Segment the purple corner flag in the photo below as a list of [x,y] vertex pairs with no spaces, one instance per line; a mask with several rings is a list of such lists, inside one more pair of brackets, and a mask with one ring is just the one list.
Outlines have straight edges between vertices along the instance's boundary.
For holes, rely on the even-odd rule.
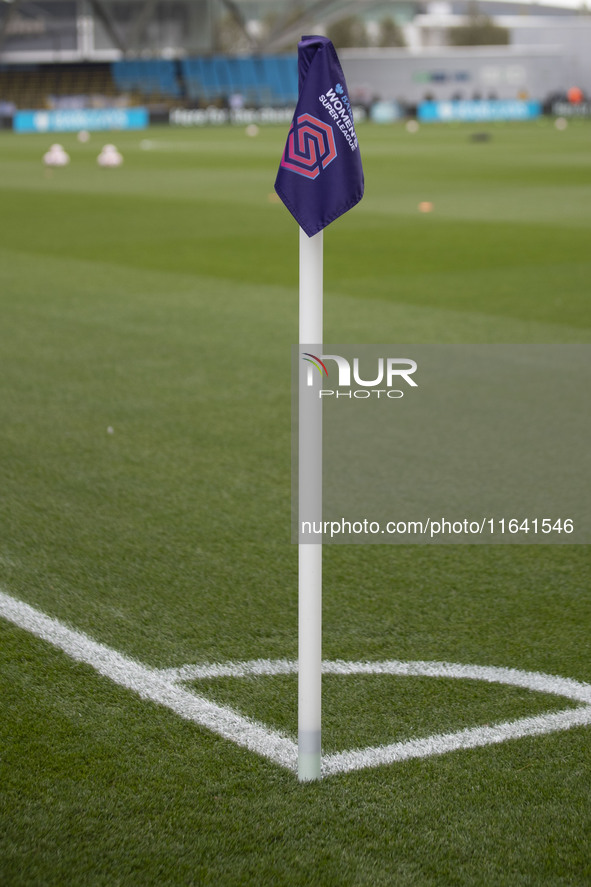
[[310,238],[361,201],[364,191],[364,177],[348,92],[343,73],[334,47],[330,40],[321,36],[304,36],[298,45],[299,96],[298,101],[275,183],[275,190],[285,205]]

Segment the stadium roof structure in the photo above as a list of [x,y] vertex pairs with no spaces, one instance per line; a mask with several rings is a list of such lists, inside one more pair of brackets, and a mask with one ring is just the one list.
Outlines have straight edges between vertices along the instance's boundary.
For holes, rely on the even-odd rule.
[[[415,15],[444,5],[457,14],[467,13],[470,0],[452,0],[446,3],[426,3],[419,0],[286,0],[33,0],[0,0],[0,62],[44,61],[111,60],[123,57],[177,57],[214,52],[219,49],[219,35],[222,22],[230,26],[236,38],[235,52],[253,54],[293,50],[303,33],[321,32],[340,19],[353,15],[365,18],[392,16],[410,19]],[[546,0],[524,4],[522,0],[480,0],[479,9],[495,15],[514,11],[523,14],[524,6],[530,7],[531,14],[563,14],[580,8],[580,0]]]

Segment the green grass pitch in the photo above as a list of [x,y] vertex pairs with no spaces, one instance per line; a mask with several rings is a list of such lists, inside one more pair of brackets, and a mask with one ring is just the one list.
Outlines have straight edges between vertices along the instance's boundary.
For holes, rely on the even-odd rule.
[[[297,550],[290,542],[290,345],[297,339],[297,225],[273,196],[273,183],[286,132],[271,126],[250,139],[241,128],[96,134],[83,146],[70,134],[51,137],[0,133],[0,589],[147,666],[297,656]],[[585,885],[591,882],[590,732],[588,727],[329,777],[318,784],[300,785],[293,774],[120,687],[0,618],[0,882],[4,885],[182,885],[347,887]],[[358,127],[367,188],[361,204],[325,231],[325,340],[335,342],[589,343],[591,335],[591,125],[578,121],[561,133],[547,120],[526,125],[489,125],[490,141],[473,142],[471,126]],[[324,656],[348,660],[433,660],[519,668],[590,681],[591,565],[588,546],[384,546],[326,546],[324,562]],[[329,752],[531,715],[556,705],[555,699],[512,688],[414,678],[327,677],[324,744]],[[203,692],[223,704],[293,735],[296,724],[295,678],[209,679]],[[114,141],[126,159],[121,169],[99,170],[95,158],[106,141]],[[40,158],[54,140],[72,155],[69,168],[46,171]],[[433,213],[418,213],[421,201],[433,202]]]

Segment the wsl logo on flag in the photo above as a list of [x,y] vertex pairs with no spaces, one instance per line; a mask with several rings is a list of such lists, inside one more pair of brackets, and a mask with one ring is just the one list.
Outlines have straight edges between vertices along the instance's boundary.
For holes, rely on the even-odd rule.
[[281,167],[312,179],[316,178],[322,169],[326,168],[337,156],[337,152],[332,127],[310,114],[302,114],[294,120],[291,127],[281,163]]
[[308,236],[313,236],[360,201],[364,191],[364,177],[348,92],[343,72],[332,43],[324,36],[303,37],[298,46],[299,94],[298,101],[275,183],[275,190],[285,205]]
[[334,89],[330,88],[323,94],[319,98],[320,103],[327,109],[329,114],[336,122],[338,127],[343,134],[347,141],[351,150],[355,152],[358,148],[358,142],[354,127],[352,109],[347,95],[344,94],[344,90],[341,84],[337,83]]

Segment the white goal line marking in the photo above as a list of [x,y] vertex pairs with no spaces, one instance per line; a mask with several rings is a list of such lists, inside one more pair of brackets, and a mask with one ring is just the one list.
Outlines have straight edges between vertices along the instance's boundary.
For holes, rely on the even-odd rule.
[[297,770],[297,746],[292,740],[224,706],[219,705],[180,686],[157,670],[139,663],[92,639],[83,633],[69,628],[58,620],[0,591],[0,614],[13,623],[58,648],[75,660],[90,666],[117,684],[135,692],[142,698],[164,705],[186,720],[192,721],[218,734],[291,770]]
[[[167,707],[183,718],[199,725],[292,771],[297,772],[297,745],[292,739],[225,706],[220,705],[182,686],[183,682],[222,677],[235,678],[297,674],[297,663],[290,660],[256,660],[218,664],[190,665],[167,669],[154,669],[127,657],[0,590],[0,616],[58,648],[75,660],[90,666],[100,674],[146,699]],[[579,703],[578,707],[505,722],[374,747],[323,756],[322,771],[325,776],[464,749],[481,747],[523,737],[540,735],[591,724],[591,685],[568,678],[508,668],[421,661],[351,662],[336,660],[323,662],[323,674],[343,675],[364,674],[468,679],[519,687],[532,691],[557,695]]]

